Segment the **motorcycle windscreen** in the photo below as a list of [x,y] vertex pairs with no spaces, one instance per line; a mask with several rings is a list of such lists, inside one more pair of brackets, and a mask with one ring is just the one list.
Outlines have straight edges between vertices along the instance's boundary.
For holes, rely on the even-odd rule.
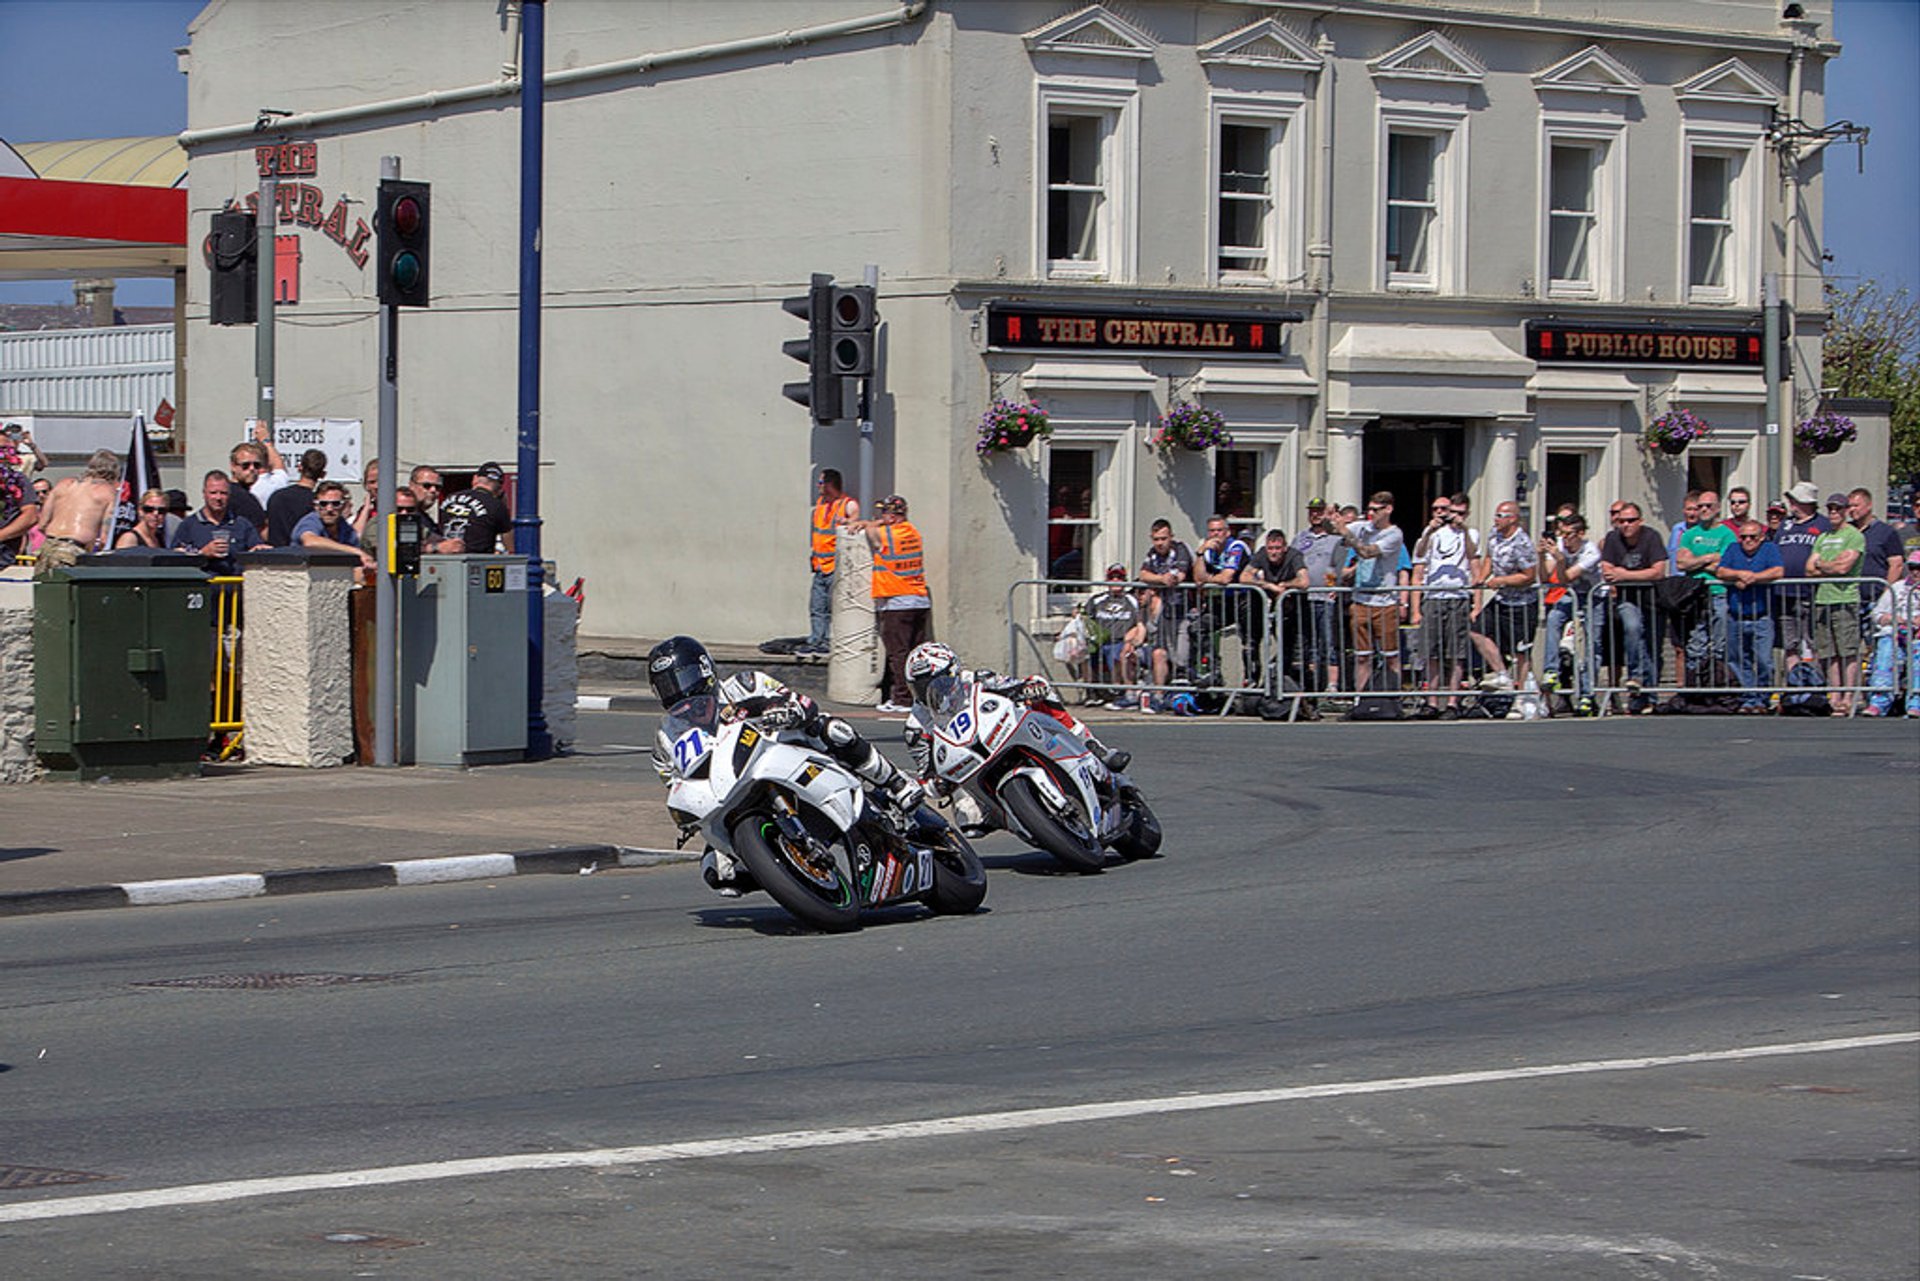
[[927,707],[937,721],[946,722],[953,714],[969,706],[967,684],[954,675],[941,675],[928,684],[926,695]]
[[713,696],[700,695],[682,701],[669,710],[662,724],[662,732],[672,745],[675,770],[683,776],[691,776],[709,758],[719,729],[719,704]]

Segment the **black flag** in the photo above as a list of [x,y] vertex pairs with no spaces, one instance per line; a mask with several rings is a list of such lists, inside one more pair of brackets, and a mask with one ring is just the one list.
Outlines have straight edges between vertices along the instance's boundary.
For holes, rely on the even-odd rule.
[[119,536],[137,524],[139,500],[146,491],[160,487],[160,476],[142,413],[135,412],[132,418],[130,444],[124,460],[118,502],[104,550],[112,550]]

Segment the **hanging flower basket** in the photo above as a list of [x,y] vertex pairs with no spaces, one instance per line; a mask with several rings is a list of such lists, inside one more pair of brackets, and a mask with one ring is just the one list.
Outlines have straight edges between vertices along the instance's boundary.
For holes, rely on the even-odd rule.
[[1705,419],[1685,408],[1675,407],[1654,420],[1647,426],[1642,438],[1646,446],[1670,455],[1682,454],[1690,444],[1709,433],[1710,427]]
[[1844,445],[1857,439],[1858,430],[1853,420],[1830,409],[1822,409],[1814,415],[1799,422],[1795,430],[1795,441],[1798,446],[1814,454],[1822,455],[1834,453]]
[[1173,406],[1160,416],[1155,427],[1146,440],[1146,447],[1166,456],[1177,449],[1201,451],[1218,446],[1230,446],[1233,442],[1224,418],[1218,411],[1192,402],[1183,402]]
[[1002,398],[995,400],[981,418],[978,429],[977,454],[984,458],[999,453],[1006,453],[1025,447],[1035,439],[1048,436],[1052,431],[1046,411],[1034,402],[1015,402]]

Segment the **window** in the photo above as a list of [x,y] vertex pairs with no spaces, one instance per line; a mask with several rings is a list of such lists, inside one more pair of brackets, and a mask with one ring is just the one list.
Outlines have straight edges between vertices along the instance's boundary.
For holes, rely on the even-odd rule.
[[1102,259],[1100,230],[1105,199],[1102,158],[1105,148],[1106,120],[1097,116],[1058,115],[1049,120],[1048,165],[1047,257],[1052,261],[1099,265]]
[[1095,546],[1100,532],[1096,501],[1097,450],[1090,448],[1049,448],[1048,455],[1047,578],[1077,582],[1095,579],[1105,566],[1096,564]]
[[1390,280],[1395,277],[1432,279],[1433,228],[1438,218],[1436,163],[1439,139],[1430,134],[1395,132],[1388,135],[1386,256]]
[[1597,247],[1598,197],[1597,175],[1602,149],[1590,144],[1556,144],[1550,147],[1549,180],[1548,278],[1550,287],[1568,285],[1591,290],[1595,282],[1594,262]]
[[1273,129],[1263,125],[1222,123],[1219,132],[1219,269],[1223,276],[1234,271],[1271,277],[1273,212]]
[[1689,251],[1689,287],[1696,290],[1726,291],[1730,285],[1729,257],[1734,228],[1732,213],[1734,157],[1724,153],[1697,152],[1692,156],[1690,180]]
[[1077,86],[1072,89],[1043,87],[1041,91],[1036,252],[1040,276],[1125,281],[1132,277],[1134,143],[1130,93]]
[[1239,449],[1215,449],[1215,477],[1213,510],[1225,516],[1235,528],[1260,523],[1261,458],[1259,451]]
[[1679,248],[1684,298],[1690,302],[1752,305],[1757,299],[1759,283],[1760,169],[1757,159],[1758,134],[1746,135],[1730,128],[1710,132],[1689,130],[1683,155],[1682,213],[1684,230]]

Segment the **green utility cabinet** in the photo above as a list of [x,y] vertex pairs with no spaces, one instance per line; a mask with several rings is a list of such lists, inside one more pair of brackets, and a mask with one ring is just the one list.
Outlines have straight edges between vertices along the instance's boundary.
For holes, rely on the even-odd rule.
[[401,660],[398,755],[402,763],[465,766],[524,761],[527,738],[528,623],[526,559],[494,554],[424,555],[419,576],[399,578],[398,622]]
[[35,585],[35,747],[42,764],[54,775],[72,778],[177,776],[197,773],[209,736],[215,621],[214,590],[200,569],[131,564],[83,564],[61,569]]

